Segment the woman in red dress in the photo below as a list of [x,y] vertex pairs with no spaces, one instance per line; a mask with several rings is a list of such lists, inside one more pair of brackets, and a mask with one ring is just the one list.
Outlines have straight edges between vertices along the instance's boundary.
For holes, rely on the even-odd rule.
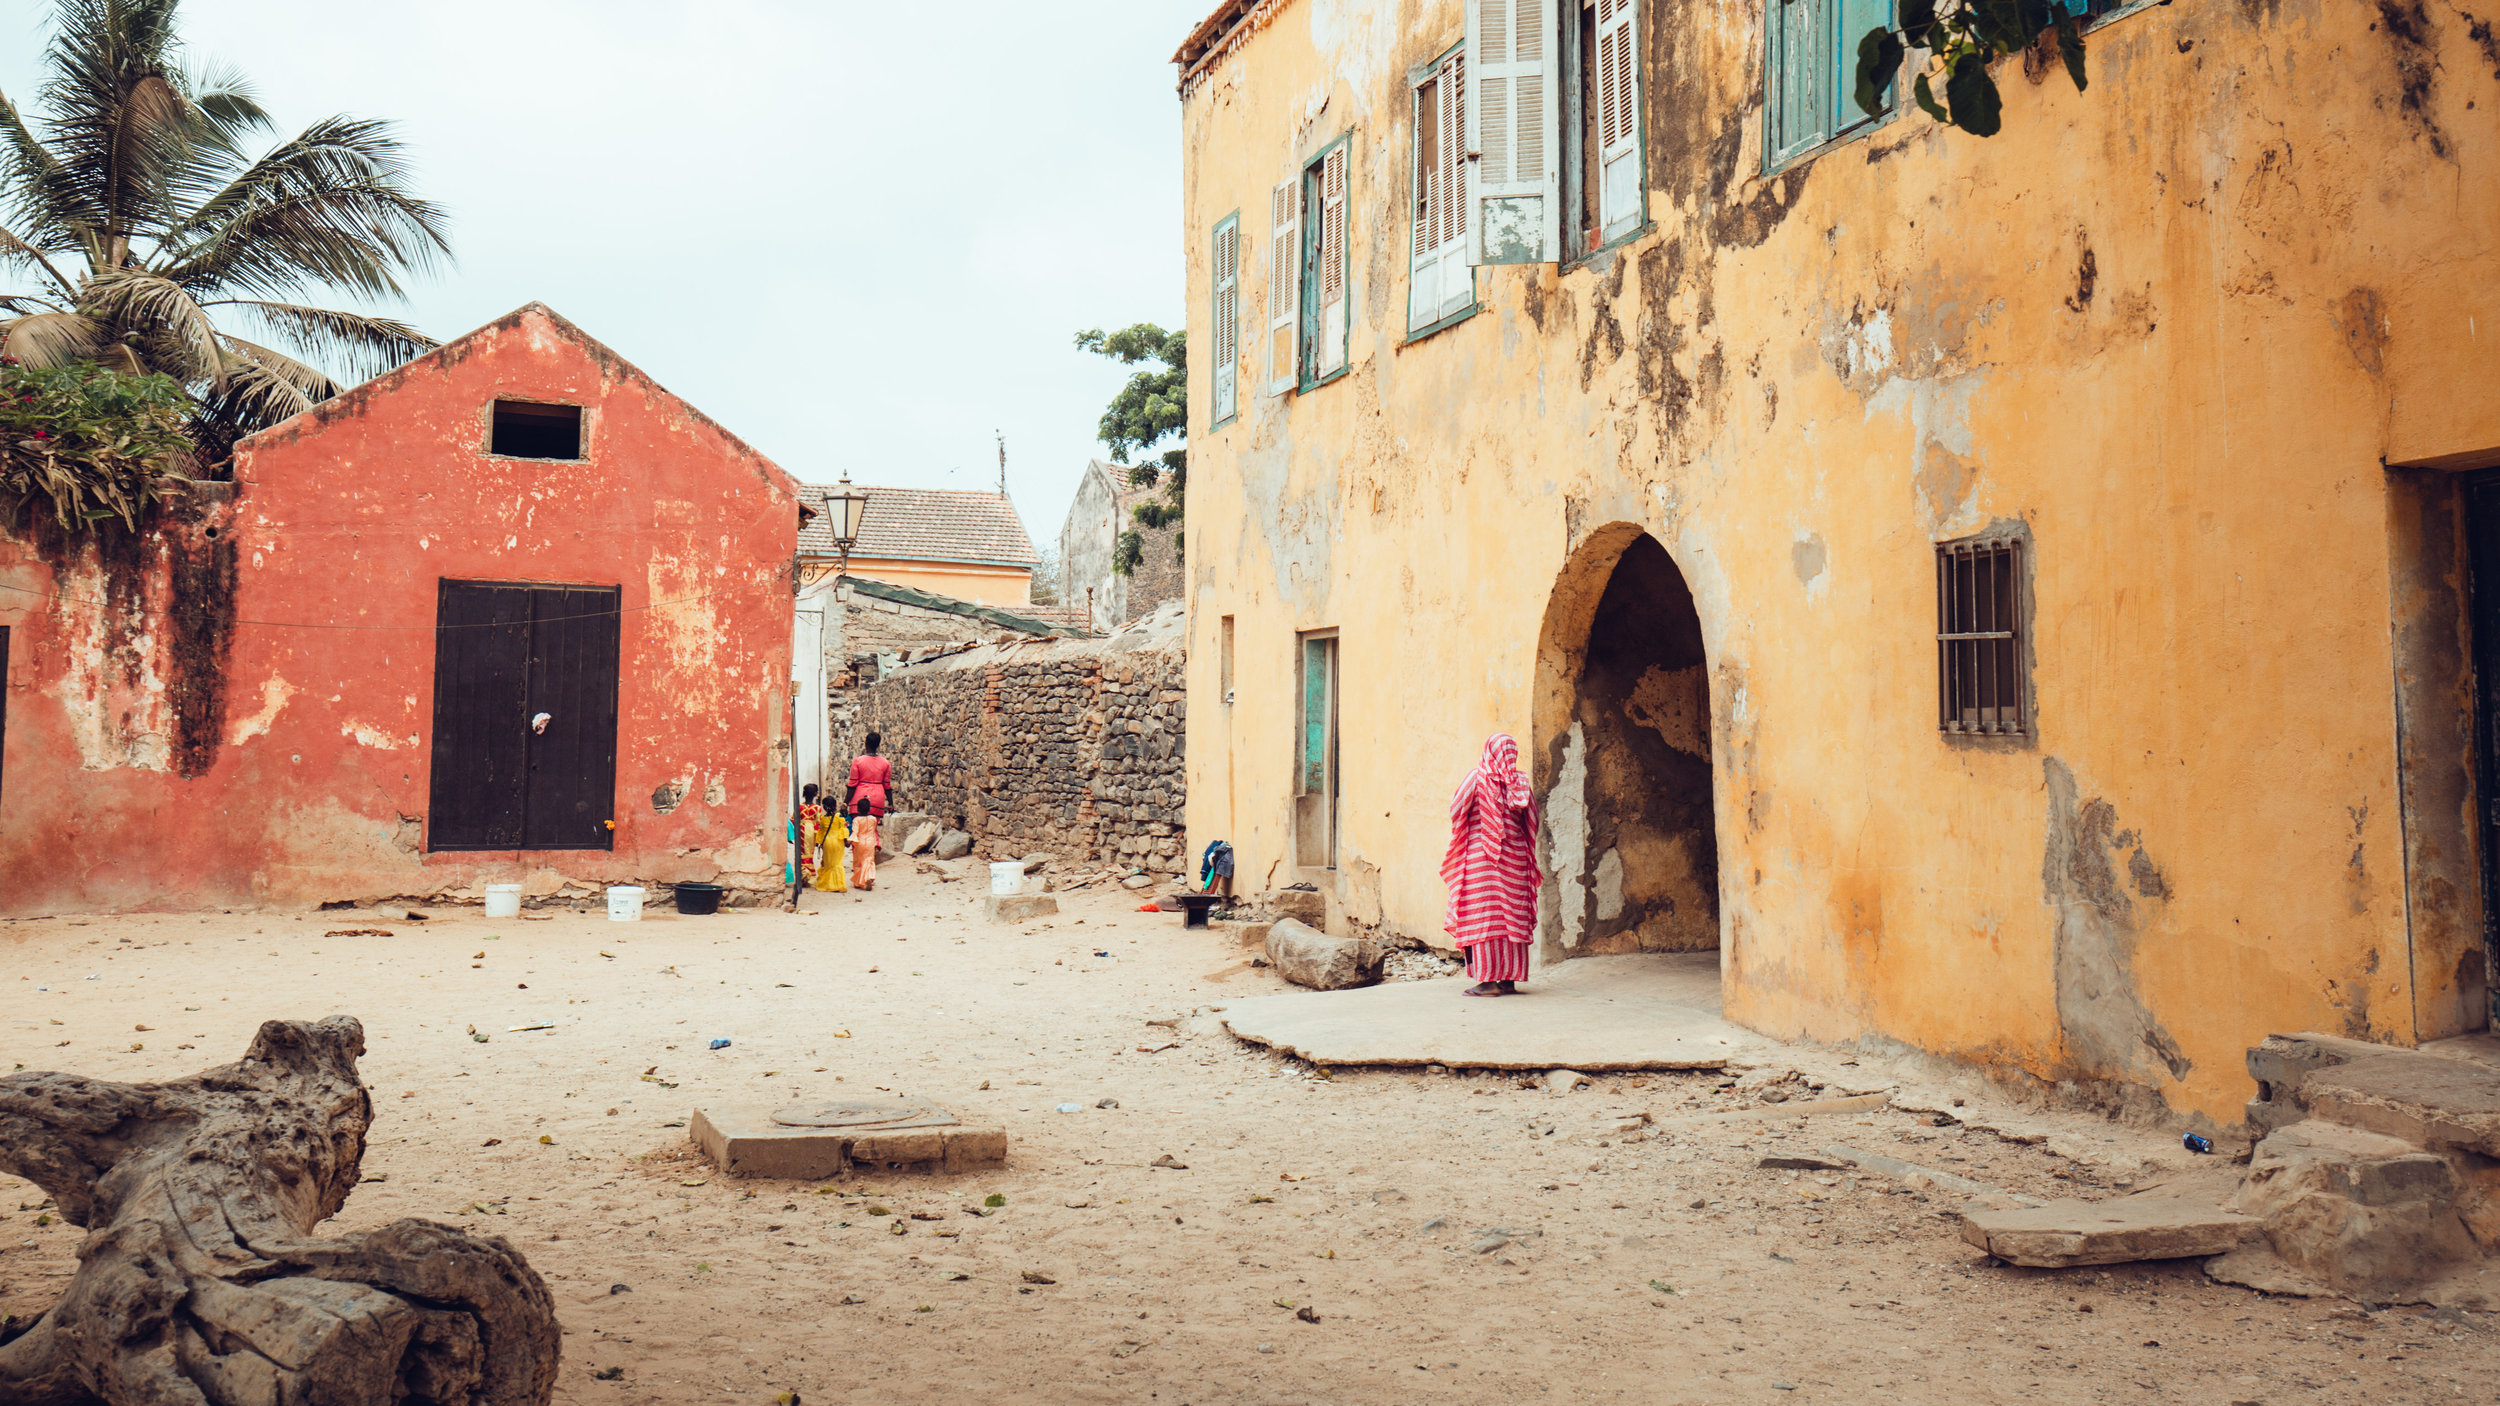
[[1463,994],[1485,998],[1517,994],[1517,982],[1527,979],[1541,877],[1534,856],[1538,814],[1528,783],[1518,768],[1517,744],[1510,736],[1497,734],[1488,740],[1480,761],[1459,786],[1451,806],[1452,838],[1440,871],[1450,892],[1445,926],[1466,956],[1468,973],[1479,981]]
[[861,890],[875,889],[875,862],[880,818],[888,811],[892,764],[880,755],[881,735],[873,730],[866,735],[864,753],[853,760],[847,777],[845,807],[854,816],[851,830],[853,886]]

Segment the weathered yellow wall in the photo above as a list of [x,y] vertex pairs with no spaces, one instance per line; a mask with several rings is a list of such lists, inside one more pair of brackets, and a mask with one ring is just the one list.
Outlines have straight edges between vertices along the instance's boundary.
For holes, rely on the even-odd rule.
[[1026,570],[853,557],[849,563],[853,575],[949,596],[961,600],[1007,608],[1030,604],[1030,572]]
[[[1478,316],[1405,346],[1409,70],[1459,37],[1460,0],[1299,0],[1183,99],[1192,347],[1208,347],[1209,231],[1243,212],[1243,414],[1219,432],[1192,425],[1191,697],[1217,699],[1221,620],[1234,617],[1236,702],[1190,710],[1191,843],[1229,837],[1247,890],[1310,876],[1289,868],[1295,631],[1342,631],[1344,763],[1342,910],[1423,935],[1439,931],[1446,797],[1490,731],[1514,732],[1550,787],[1573,640],[1540,638],[1552,606],[1595,592],[1636,527],[1661,541],[1694,593],[1708,653],[1721,924],[1730,1015],[1778,1036],[1891,1039],[2129,1103],[2148,1096],[2232,1122],[2250,1091],[2241,1052],[2269,1031],[2315,1028],[2404,1042],[2480,1023],[2479,900],[2471,852],[2418,857],[2409,927],[2390,595],[2413,539],[2381,463],[2500,463],[2500,189],[2491,139],[2500,57],[2450,8],[2292,0],[2186,0],[2124,16],[2092,34],[2089,93],[2005,66],[2005,133],[1983,141],[1910,115],[1777,176],[1761,175],[1760,1],[1663,0],[1644,11],[1651,235],[1582,267],[1481,270]],[[2035,735],[1991,746],[1947,741],[1935,728],[1933,543],[2004,521],[2027,523],[2034,546]],[[1268,190],[1349,128],[1353,133],[1353,374],[1305,395],[1260,396]]]

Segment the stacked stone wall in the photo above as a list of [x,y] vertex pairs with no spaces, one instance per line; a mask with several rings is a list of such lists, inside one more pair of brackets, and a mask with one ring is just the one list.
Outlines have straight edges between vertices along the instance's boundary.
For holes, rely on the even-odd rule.
[[1025,646],[968,667],[924,666],[849,691],[836,717],[836,733],[854,755],[868,730],[879,731],[894,771],[897,810],[924,811],[973,835],[977,853],[1001,857],[1044,851],[1063,859],[1139,865],[1158,874],[1184,871],[1184,652],[1180,649],[1109,651],[1068,642],[1053,646]]

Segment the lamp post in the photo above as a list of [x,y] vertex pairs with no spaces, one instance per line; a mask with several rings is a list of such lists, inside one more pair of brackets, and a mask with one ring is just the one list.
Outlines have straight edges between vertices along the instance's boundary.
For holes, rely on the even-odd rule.
[[826,503],[832,519],[830,527],[840,557],[836,581],[847,575],[848,557],[854,549],[861,529],[870,495],[867,490],[853,486],[845,470],[838,484],[826,492]]

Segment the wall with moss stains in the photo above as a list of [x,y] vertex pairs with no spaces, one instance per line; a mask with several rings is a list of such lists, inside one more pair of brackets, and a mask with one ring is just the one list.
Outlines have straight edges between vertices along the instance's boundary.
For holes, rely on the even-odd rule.
[[[711,880],[761,892],[780,883],[786,817],[792,565],[800,507],[795,482],[768,461],[547,308],[534,304],[240,445],[233,482],[121,550],[53,558],[0,535],[0,625],[10,626],[5,751],[0,753],[0,914],[281,904],[477,892],[483,882],[518,881],[550,893],[563,883]],[[613,584],[622,600],[614,851],[429,852],[437,583],[443,579]],[[586,450],[577,463],[500,458],[482,452],[497,397],[582,405]]]
[[[1234,629],[1234,702],[1190,710],[1190,839],[1230,838],[1248,888],[1312,878],[1399,930],[1438,936],[1447,796],[1492,731],[1518,735],[1550,808],[1544,962],[1588,952],[1605,877],[1576,722],[1599,600],[1628,546],[1652,538],[1681,575],[1703,642],[1718,931],[1729,1015],[1778,1036],[1900,1043],[2115,1105],[2233,1120],[2250,1092],[2241,1052],[2270,1031],[2317,1029],[2406,1043],[2482,1026],[2488,1001],[2460,631],[2455,471],[2500,463],[2500,157],[2491,141],[2500,70],[2488,20],[2415,1],[2187,0],[2127,13],[2090,34],[2091,90],[2009,61],[2004,134],[1981,141],[1911,114],[1772,176],[1762,174],[1761,0],[1653,0],[1643,12],[1649,234],[1577,266],[1481,269],[1478,315],[1421,341],[1404,340],[1410,71],[1460,37],[1460,0],[1288,0],[1181,98],[1192,346],[1210,346],[1208,232],[1243,211],[1243,413],[1220,431],[1193,424],[1189,542],[1192,698],[1220,699],[1221,630]],[[1259,395],[1270,188],[1351,131],[1353,373],[1307,394]],[[1937,731],[1934,544],[1995,525],[2028,534],[2035,727],[2023,739],[1957,742]],[[1292,866],[1295,633],[1341,631],[1342,852],[1333,872]]]

